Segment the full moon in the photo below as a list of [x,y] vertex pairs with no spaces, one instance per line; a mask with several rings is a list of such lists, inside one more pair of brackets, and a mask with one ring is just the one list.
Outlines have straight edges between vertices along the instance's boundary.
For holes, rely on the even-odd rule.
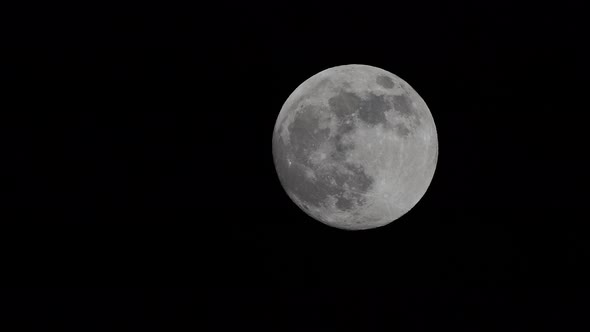
[[409,84],[394,74],[373,66],[355,64],[329,68],[311,77],[297,87],[285,102],[278,116],[273,133],[273,155],[277,174],[284,189],[293,202],[309,216],[329,226],[349,230],[359,230],[380,227],[401,217],[414,207],[427,191],[435,171],[438,155],[438,141],[434,120],[425,102]]

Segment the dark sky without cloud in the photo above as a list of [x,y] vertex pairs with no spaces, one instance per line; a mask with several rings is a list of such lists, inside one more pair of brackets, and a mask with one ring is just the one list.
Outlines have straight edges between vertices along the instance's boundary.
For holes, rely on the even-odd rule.
[[[585,89],[588,56],[576,6],[518,8],[498,5],[426,5],[420,8],[407,4],[377,8],[319,8],[303,10],[291,7],[218,4],[171,9],[148,4],[114,10],[95,8],[32,8],[2,22],[4,38],[0,71],[3,100],[0,125],[2,168],[0,194],[3,217],[3,269],[9,279],[4,298],[8,322],[19,321],[39,327],[56,326],[75,327],[96,320],[106,328],[117,325],[149,328],[175,321],[176,326],[199,326],[193,313],[204,302],[206,322],[214,330],[228,330],[230,324],[291,331],[325,331],[334,326],[371,330],[407,326],[418,330],[436,322],[453,325],[503,327],[506,320],[519,321],[512,327],[561,326],[566,317],[572,326],[577,310],[549,310],[570,301],[570,292],[561,287],[586,280],[589,249],[584,211],[586,194]],[[438,165],[431,187],[413,211],[385,228],[358,233],[331,229],[307,217],[286,197],[272,164],[271,141],[274,122],[284,101],[301,82],[325,68],[351,63],[367,64],[386,69],[410,83],[426,101],[436,122],[440,149]],[[424,287],[443,284],[463,287],[467,285],[552,286],[551,291],[531,287],[528,291]],[[17,283],[24,287],[70,287],[53,289],[15,290]],[[39,315],[47,307],[57,315]],[[531,318],[536,309],[543,323]],[[135,289],[111,288],[125,284]],[[98,307],[109,307],[101,317]],[[299,292],[294,287],[310,286]]]

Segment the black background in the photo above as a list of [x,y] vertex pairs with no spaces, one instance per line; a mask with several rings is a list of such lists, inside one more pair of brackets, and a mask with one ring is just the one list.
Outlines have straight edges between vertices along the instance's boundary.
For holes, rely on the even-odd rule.
[[[384,4],[235,4],[223,3],[174,7],[148,3],[114,8],[48,5],[6,10],[2,24],[2,108],[0,118],[2,236],[1,322],[23,328],[103,331],[112,329],[326,331],[349,329],[362,331],[389,330],[522,331],[532,329],[585,330],[579,318],[584,313],[589,251],[586,203],[587,59],[581,5],[446,4],[391,2]],[[406,80],[426,100],[436,122],[440,152],[435,176],[425,196],[411,212],[387,227],[359,232],[335,230],[311,219],[291,202],[278,181],[272,160],[271,141],[276,118],[286,98],[300,83],[321,70],[342,64],[368,64],[388,70]]]

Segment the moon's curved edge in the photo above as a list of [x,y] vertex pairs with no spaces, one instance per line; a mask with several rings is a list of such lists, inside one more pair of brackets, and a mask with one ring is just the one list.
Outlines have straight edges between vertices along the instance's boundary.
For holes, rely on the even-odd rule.
[[[367,65],[358,64],[342,65],[328,68],[310,77],[303,82],[292,92],[284,103],[278,116],[273,133],[273,151],[276,140],[281,139],[281,130],[290,123],[286,117],[291,114],[291,120],[295,118],[296,112],[290,112],[305,100],[314,96],[313,90],[320,84],[339,84],[357,75],[358,72],[364,72],[372,76],[378,73],[387,75],[403,87],[406,93],[410,94],[411,99],[420,103],[420,106],[425,112],[421,115],[429,117],[427,122],[431,124],[430,128],[433,141],[429,148],[434,150],[427,153],[430,157],[428,162],[429,166],[426,170],[429,174],[425,174],[426,181],[424,190],[414,201],[408,208],[403,211],[392,220],[378,223],[378,225],[368,225],[358,224],[353,226],[327,222],[319,215],[315,215],[299,203],[296,202],[304,212],[313,218],[329,226],[345,230],[359,230],[375,228],[385,225],[394,220],[396,220],[410,211],[422,198],[428,190],[432,181],[438,160],[438,135],[433,116],[424,100],[407,82],[396,75],[380,68]],[[283,187],[290,198],[295,201],[287,189]]]

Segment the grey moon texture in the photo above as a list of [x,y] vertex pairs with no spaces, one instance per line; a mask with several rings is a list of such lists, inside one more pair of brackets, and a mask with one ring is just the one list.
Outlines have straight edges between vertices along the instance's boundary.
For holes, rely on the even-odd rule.
[[431,113],[425,102],[409,84],[396,75],[377,67],[353,64],[329,68],[311,77],[297,87],[285,102],[278,116],[273,133],[273,156],[276,170],[283,188],[294,203],[311,217],[327,225],[346,230],[360,230],[383,226],[401,217],[416,205],[426,192],[434,175],[438,156],[438,142],[435,124]]

